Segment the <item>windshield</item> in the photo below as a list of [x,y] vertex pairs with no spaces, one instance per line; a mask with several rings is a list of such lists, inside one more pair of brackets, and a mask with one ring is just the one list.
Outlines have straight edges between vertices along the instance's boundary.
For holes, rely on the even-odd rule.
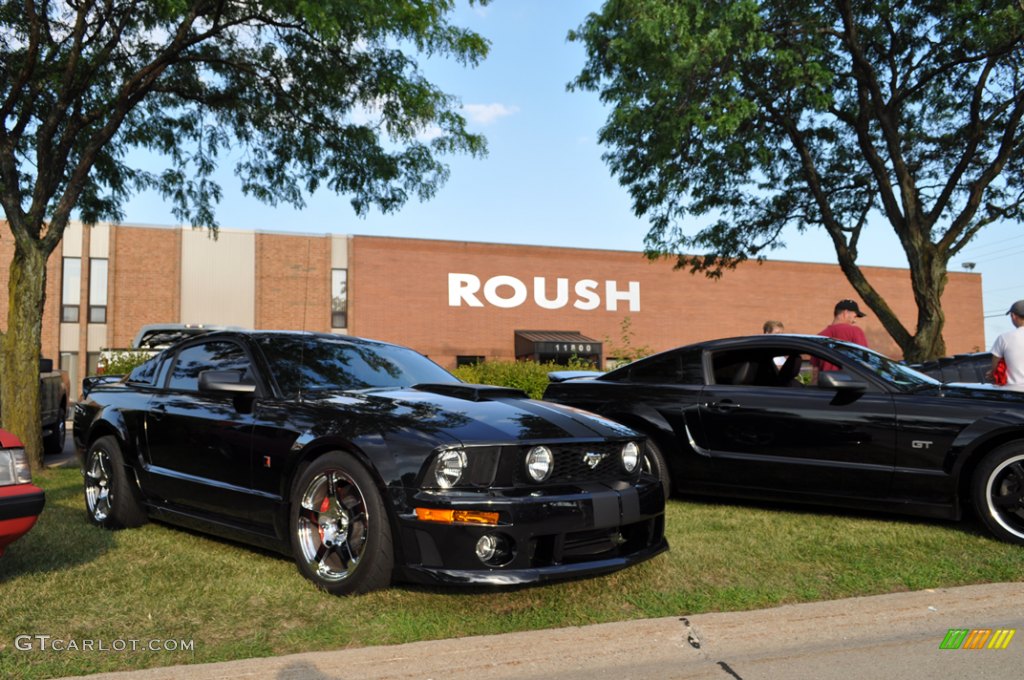
[[459,382],[455,377],[427,358],[409,349],[390,345],[353,343],[342,338],[337,340],[319,337],[282,335],[262,337],[258,341],[281,391],[287,396],[315,390],[355,390],[388,387],[406,387],[423,383],[446,383]]
[[941,382],[865,347],[841,342],[827,343],[830,348],[859,366],[863,369],[872,373],[901,391],[912,391],[923,386],[940,386]]

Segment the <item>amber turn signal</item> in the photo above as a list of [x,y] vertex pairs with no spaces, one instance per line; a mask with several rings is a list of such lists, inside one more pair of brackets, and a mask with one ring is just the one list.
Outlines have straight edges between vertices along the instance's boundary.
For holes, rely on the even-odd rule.
[[472,524],[497,526],[500,513],[464,510],[449,510],[426,508],[415,508],[417,520],[456,524]]

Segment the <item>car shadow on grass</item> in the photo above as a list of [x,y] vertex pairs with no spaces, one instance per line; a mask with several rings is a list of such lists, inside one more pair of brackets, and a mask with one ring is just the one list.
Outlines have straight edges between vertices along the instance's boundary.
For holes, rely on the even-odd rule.
[[792,514],[812,515],[816,517],[827,517],[898,523],[910,526],[932,527],[958,530],[968,535],[984,538],[999,542],[985,527],[972,508],[965,509],[961,520],[924,517],[880,510],[861,509],[775,500],[732,498],[695,494],[672,495],[674,501],[699,504],[710,507],[749,508]]
[[44,508],[37,522],[29,532],[8,546],[0,562],[0,583],[23,574],[32,574],[58,571],[93,561],[115,546],[115,538],[110,532],[90,524],[86,517],[80,473],[76,472],[59,474],[46,473],[34,475],[36,484],[45,490],[46,498]]

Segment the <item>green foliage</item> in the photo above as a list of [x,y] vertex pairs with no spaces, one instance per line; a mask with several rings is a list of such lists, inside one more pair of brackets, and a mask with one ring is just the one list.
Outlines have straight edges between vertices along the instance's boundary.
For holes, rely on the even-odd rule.
[[593,370],[593,365],[573,357],[566,366],[553,363],[539,363],[532,361],[489,361],[456,368],[453,372],[459,379],[468,383],[504,386],[519,389],[527,393],[531,398],[540,399],[549,382],[547,376],[549,372],[564,370]]
[[[83,511],[81,473],[74,469],[48,469],[34,476],[47,495],[46,508],[34,529],[9,547],[0,562],[4,588],[0,635],[0,678],[59,677],[397,643],[490,634],[699,613],[747,610],[793,603],[979,583],[1020,581],[1024,572],[1024,549],[989,538],[977,525],[757,505],[671,500],[667,506],[666,529],[671,551],[648,562],[609,575],[524,588],[486,589],[396,587],[353,598],[335,598],[316,590],[284,556],[154,522],[141,528],[114,532],[90,526]],[[193,640],[193,651],[102,653],[94,651],[15,651],[12,641],[24,634],[45,634],[61,640]]]
[[276,0],[161,0],[157,2],[0,2],[0,205],[12,233],[15,255],[11,269],[7,331],[2,344],[2,399],[26,402],[4,414],[4,425],[22,436],[35,464],[42,462],[37,403],[29,396],[39,352],[47,257],[56,249],[74,212],[86,223],[122,219],[122,206],[134,193],[153,190],[169,202],[176,220],[216,231],[215,207],[222,194],[213,174],[224,156],[230,156],[244,193],[270,204],[304,205],[305,196],[323,188],[349,197],[356,214],[365,216],[373,206],[385,213],[397,210],[411,198],[430,199],[449,177],[443,157],[457,152],[479,157],[487,153],[484,137],[468,132],[458,99],[426,80],[413,56],[447,57],[472,67],[486,56],[489,46],[482,36],[448,23],[455,0],[334,0],[287,2]]
[[620,323],[620,335],[617,341],[606,336],[604,342],[604,353],[607,358],[616,358],[622,363],[627,363],[640,359],[653,353],[652,347],[645,345],[635,346],[633,342],[635,333],[632,328],[632,318],[626,315]]
[[[611,170],[631,193],[635,211],[651,220],[644,248],[650,257],[674,257],[678,265],[719,277],[725,269],[785,245],[780,237],[785,229],[826,228],[845,275],[908,356],[941,350],[941,299],[948,261],[982,228],[996,220],[1021,220],[1024,212],[1024,7],[1016,0],[984,0],[980,2],[868,3],[837,4],[791,0],[708,2],[701,0],[607,0],[599,13],[592,14],[568,37],[585,45],[588,60],[569,88],[596,91],[612,110],[600,134]],[[914,333],[905,328],[857,264],[859,238],[867,225],[889,223],[905,251],[920,312]]]
[[146,352],[124,351],[119,351],[111,354],[101,366],[103,375],[125,375],[131,372],[135,368],[140,365],[153,356],[151,353]]

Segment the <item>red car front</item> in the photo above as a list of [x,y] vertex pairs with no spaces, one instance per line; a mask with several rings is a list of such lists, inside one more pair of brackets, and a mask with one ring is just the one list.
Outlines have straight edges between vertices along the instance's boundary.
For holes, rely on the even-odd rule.
[[9,432],[0,429],[0,556],[8,545],[22,536],[33,527],[42,511],[45,501],[44,491],[31,483],[31,474],[28,459],[20,440]]

